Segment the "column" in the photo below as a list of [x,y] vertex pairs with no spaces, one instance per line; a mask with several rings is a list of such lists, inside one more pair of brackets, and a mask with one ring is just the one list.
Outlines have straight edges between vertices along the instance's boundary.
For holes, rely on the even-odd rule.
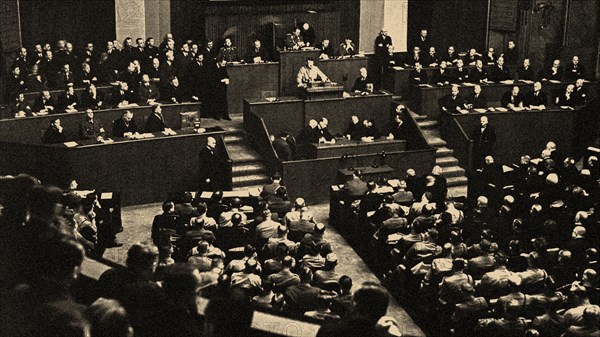
[[171,27],[170,0],[115,0],[116,36],[118,41],[123,41],[127,36],[131,37],[135,40],[138,37],[146,38],[153,37],[158,45],[166,33],[170,32]]
[[388,35],[392,37],[396,52],[406,51],[407,47],[408,6],[408,0],[360,0],[360,37],[359,44],[360,50],[369,53],[374,51],[374,40],[382,28],[387,28]]

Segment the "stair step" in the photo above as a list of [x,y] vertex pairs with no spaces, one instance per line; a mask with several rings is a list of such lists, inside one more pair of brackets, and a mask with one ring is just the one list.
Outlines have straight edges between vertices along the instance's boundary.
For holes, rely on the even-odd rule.
[[448,187],[465,186],[468,184],[468,180],[466,177],[462,176],[458,177],[452,177],[447,179],[447,185]]
[[443,147],[447,145],[447,144],[445,141],[438,137],[432,137],[428,138],[426,137],[428,144],[434,147]]
[[231,144],[233,145],[228,146],[228,150],[231,157],[230,159],[235,163],[244,163],[261,161],[261,157],[255,150],[248,146],[244,143]]
[[418,126],[423,130],[429,129],[433,129],[437,128],[438,124],[438,122],[433,120],[423,120],[418,122]]
[[240,177],[246,175],[254,175],[259,174],[266,175],[266,167],[262,163],[258,162],[252,163],[234,163],[232,170],[232,177]]
[[453,156],[454,151],[452,149],[445,147],[441,147],[436,150],[436,158],[439,158],[449,156]]
[[436,158],[436,165],[438,165],[442,167],[451,167],[457,165],[459,161],[455,157],[449,156],[445,157]]
[[448,187],[448,196],[451,198],[463,197],[467,197],[467,195],[468,187],[466,186],[461,185],[459,186]]
[[465,176],[466,170],[457,165],[453,166],[443,168],[442,175],[443,176],[447,178]]
[[241,132],[233,132],[231,133],[226,133],[224,137],[223,138],[226,144],[229,146],[234,143],[239,143],[244,141],[245,139],[245,137],[243,133]]
[[232,180],[232,184],[234,188],[248,188],[249,186],[260,185],[264,185],[269,183],[270,179],[267,175],[261,174],[254,174],[252,175],[247,175],[239,177],[234,177]]

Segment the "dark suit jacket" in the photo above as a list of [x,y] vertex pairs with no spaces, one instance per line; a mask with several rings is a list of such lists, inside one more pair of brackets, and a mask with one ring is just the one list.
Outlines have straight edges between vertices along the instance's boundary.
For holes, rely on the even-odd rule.
[[428,82],[428,77],[427,73],[423,70],[420,71],[422,72],[417,72],[416,70],[412,70],[409,76],[409,80],[411,84],[427,84]]
[[487,108],[487,101],[484,95],[480,93],[476,98],[474,93],[472,93],[467,96],[465,104],[472,104],[474,109],[477,108]]
[[281,161],[291,161],[293,158],[293,152],[291,148],[291,147],[287,141],[281,138],[277,137],[273,142],[273,147],[278,156]]
[[164,120],[162,116],[159,116],[155,113],[151,113],[153,114],[149,115],[146,121],[145,128],[145,132],[153,133],[160,132],[164,131],[166,127]]
[[439,102],[440,109],[444,107],[448,110],[449,113],[458,113],[457,108],[464,108],[463,103],[464,105],[464,102],[460,95],[458,95],[454,98],[453,99],[452,94],[448,94],[441,98]]
[[125,122],[121,117],[113,122],[113,131],[112,133],[113,137],[124,137],[124,133],[130,132],[133,133],[137,132],[137,127],[134,120],[131,120],[128,125]]
[[66,141],[66,139],[64,134],[64,130],[63,128],[63,132],[59,132],[52,124],[45,132],[43,138],[43,142],[47,144],[51,144],[62,143]]
[[100,136],[105,134],[100,132],[103,127],[102,123],[98,118],[94,118],[93,123],[91,123],[86,117],[81,123],[79,127],[79,133],[81,139],[95,139]]
[[97,91],[95,97],[92,97],[90,93],[88,91],[84,91],[81,95],[81,109],[83,110],[89,108],[96,110],[100,108],[99,103],[103,101],[104,97],[101,93]]
[[451,72],[447,69],[446,68],[442,74],[441,69],[437,69],[433,74],[432,79],[432,83],[441,83],[445,84],[445,82],[452,82],[452,76]]
[[387,47],[392,44],[392,38],[389,36],[385,36],[385,37],[380,34],[376,37],[375,42],[375,54],[378,55],[383,55],[388,52],[387,51]]
[[351,90],[352,92],[357,91],[366,92],[367,90],[367,84],[369,83],[373,84],[373,83],[372,79],[368,76],[364,80],[360,77],[358,77],[355,81],[353,86]]
[[513,92],[509,91],[505,93],[504,93],[501,99],[501,106],[504,107],[508,107],[508,103],[512,103],[516,106],[518,106],[522,101],[523,103],[523,97],[520,92],[517,96],[513,97],[512,93]]
[[569,63],[565,70],[565,79],[568,80],[576,80],[581,78],[585,78],[585,68],[580,64],[579,63],[576,67],[572,64],[574,63]]
[[320,128],[318,125],[315,129],[315,131],[319,139],[322,137],[326,139],[324,140],[330,141],[334,138],[327,128]]
[[244,59],[246,63],[254,63],[254,58],[259,57],[260,57],[263,62],[271,61],[268,54],[264,48],[262,47],[258,50],[256,50],[253,46],[246,54]]
[[475,142],[475,144],[486,149],[491,149],[492,146],[496,139],[496,135],[495,130],[489,123],[483,131],[481,129],[481,125],[478,124],[474,130],[471,135],[471,139]]
[[424,56],[424,66],[427,67],[434,63],[438,64],[439,66],[440,61],[438,56],[436,54],[432,55],[428,54]]
[[526,69],[522,66],[521,66],[517,69],[518,79],[521,80],[526,80],[533,81],[534,79],[534,73],[532,67],[530,66]]
[[66,107],[72,104],[76,104],[74,108],[79,109],[80,108],[79,104],[79,100],[76,94],[74,94],[69,96],[68,97],[66,93],[62,93],[58,98],[58,102],[57,104],[59,111],[65,111]]
[[144,105],[148,104],[148,99],[153,99],[158,101],[160,98],[160,93],[158,88],[155,84],[151,83],[147,86],[141,84],[138,91],[139,99],[140,104]]
[[509,69],[505,65],[501,70],[498,66],[494,66],[491,70],[490,75],[490,80],[496,82],[508,80],[512,79],[512,75],[510,73]]
[[354,178],[346,183],[344,187],[344,188],[350,196],[359,196],[364,195],[367,191],[367,183],[362,180],[359,178]]
[[540,79],[555,80],[559,81],[562,79],[563,73],[562,67],[559,66],[555,74],[553,74],[552,67],[550,66],[545,69],[541,72]]
[[51,98],[47,101],[43,100],[42,96],[38,96],[38,97],[34,103],[32,109],[33,112],[38,112],[46,108],[44,107],[47,106],[52,106],[56,109],[57,108],[56,104],[52,98]]
[[487,72],[483,67],[481,71],[480,72],[477,68],[473,68],[475,69],[472,69],[469,75],[469,82],[474,83],[479,83],[484,80],[489,78],[489,76]]
[[184,102],[188,100],[188,97],[184,90],[181,86],[177,87],[175,87],[172,85],[168,85],[167,87],[161,90],[161,101],[173,103],[172,99],[175,98],[178,103]]
[[413,66],[418,62],[425,66],[423,57],[420,53],[416,55],[415,56],[414,52],[409,52],[411,53],[407,54],[405,64],[408,65]]
[[547,106],[548,104],[548,99],[546,94],[542,91],[539,92],[537,96],[534,95],[536,94],[532,91],[526,94],[524,98],[524,106],[532,106],[530,105],[536,106],[543,105]]
[[[205,146],[201,151],[199,157],[199,167],[200,185],[205,188],[213,190],[223,188],[221,180],[221,168],[221,163],[215,149],[212,150]],[[206,179],[210,179],[211,182],[208,184],[204,183]]]
[[114,107],[117,107],[121,102],[126,101],[130,103],[135,103],[136,101],[135,96],[133,92],[129,87],[128,90],[124,92],[120,91],[122,90],[117,90],[113,93],[112,98],[112,102]]
[[453,83],[458,83],[460,84],[464,82],[469,82],[470,77],[469,76],[469,72],[466,68],[462,67],[464,68],[454,70],[453,81]]

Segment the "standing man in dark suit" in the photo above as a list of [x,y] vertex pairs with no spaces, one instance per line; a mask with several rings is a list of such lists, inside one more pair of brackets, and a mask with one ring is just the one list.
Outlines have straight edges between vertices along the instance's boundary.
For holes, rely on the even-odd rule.
[[139,100],[140,105],[150,105],[155,103],[155,102],[160,100],[160,93],[158,88],[155,84],[151,82],[149,75],[143,74],[141,79],[141,83],[138,90]]
[[427,29],[421,29],[419,36],[416,39],[413,43],[413,46],[416,47],[418,46],[422,51],[425,50],[429,50],[429,48],[432,44],[429,37],[428,38],[428,33]]
[[227,89],[229,85],[229,79],[226,67],[227,61],[221,58],[213,68],[209,70],[209,94],[204,101],[206,106],[207,114],[218,120],[222,119],[231,120],[228,110],[227,93]]
[[507,48],[502,55],[505,59],[506,64],[510,66],[515,65],[517,64],[518,56],[516,45],[514,41],[510,40],[508,44]]
[[199,163],[200,191],[211,191],[222,190],[221,167],[220,159],[216,153],[216,147],[217,143],[215,137],[208,137],[206,145],[201,151],[199,157]]
[[133,113],[128,110],[121,116],[123,117],[118,119],[113,122],[113,131],[112,133],[114,137],[124,137],[128,134],[127,136],[137,133],[137,127],[135,122],[133,119]]
[[474,154],[473,163],[476,168],[481,168],[485,161],[485,156],[491,155],[493,146],[495,142],[496,138],[496,134],[494,128],[490,125],[487,117],[483,115],[480,119],[480,124],[472,131],[471,138],[474,142]]
[[289,161],[293,160],[293,152],[291,147],[288,141],[289,133],[286,131],[281,131],[275,139],[273,140],[272,144],[275,151],[281,161]]
[[383,28],[382,28],[379,35],[376,37],[375,42],[375,54],[378,55],[384,55],[387,51],[388,46],[393,44],[392,43],[392,39],[391,37],[387,35],[387,29]]
[[166,125],[164,121],[164,118],[162,114],[162,109],[160,105],[156,105],[153,110],[152,114],[148,116],[145,126],[145,132],[153,133],[160,132],[164,131],[166,129]]

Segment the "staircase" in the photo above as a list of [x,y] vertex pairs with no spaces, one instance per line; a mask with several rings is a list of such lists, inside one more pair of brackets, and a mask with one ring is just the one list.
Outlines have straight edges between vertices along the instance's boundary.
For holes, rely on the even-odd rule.
[[427,117],[414,114],[412,115],[429,145],[430,145],[436,149],[436,165],[442,167],[442,175],[447,179],[448,191],[449,195],[453,197],[463,196],[467,196],[467,186],[468,182],[465,169],[459,166],[459,161],[453,156],[454,151],[446,146],[447,144],[441,137],[437,127],[439,122],[431,120],[427,120]]
[[246,139],[242,126],[243,120],[242,115],[234,115],[231,122],[223,121],[217,123],[225,130],[224,141],[226,145],[232,161],[232,180],[233,190],[244,190],[255,187],[260,187],[270,182],[270,178],[267,174],[267,170],[261,160],[260,156],[252,147]]

